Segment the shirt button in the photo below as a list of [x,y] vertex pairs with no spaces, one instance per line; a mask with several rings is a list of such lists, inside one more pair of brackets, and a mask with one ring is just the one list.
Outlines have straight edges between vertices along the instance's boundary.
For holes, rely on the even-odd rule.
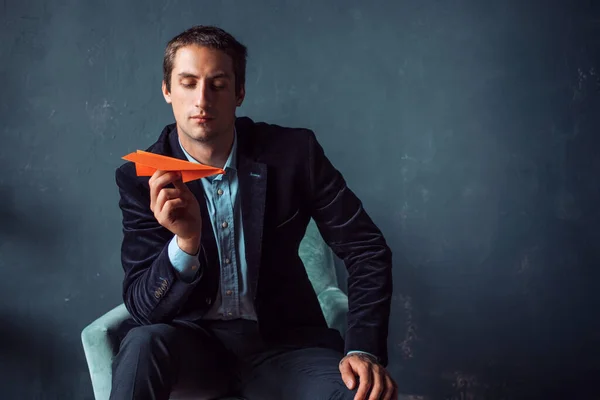
[[232,294],[232,290],[227,290],[226,293],[227,295],[231,295]]
[[223,190],[222,189],[218,189],[217,192],[217,193],[220,197],[223,193]]
[[228,258],[227,258],[224,260],[226,264],[230,264],[231,260]]
[[223,222],[222,225],[223,228],[227,228],[228,227],[228,223],[227,222]]
[[232,316],[233,315],[232,312],[228,312],[227,314],[228,316]]

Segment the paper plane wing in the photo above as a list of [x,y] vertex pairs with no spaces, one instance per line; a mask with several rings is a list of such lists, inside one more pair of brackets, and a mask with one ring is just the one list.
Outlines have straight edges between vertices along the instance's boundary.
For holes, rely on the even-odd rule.
[[122,157],[125,160],[134,162],[137,176],[151,176],[156,170],[169,171],[177,171],[181,172],[183,182],[186,182],[217,174],[223,174],[226,172],[222,169],[204,165],[153,153],[139,150]]

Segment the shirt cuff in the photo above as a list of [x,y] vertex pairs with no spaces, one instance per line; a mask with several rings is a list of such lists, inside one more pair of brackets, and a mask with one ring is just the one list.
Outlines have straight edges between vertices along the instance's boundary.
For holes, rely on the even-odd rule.
[[371,357],[371,358],[377,362],[379,362],[379,358],[372,354],[368,352],[355,350],[351,350],[353,351],[348,351],[346,355],[357,354],[364,354]]
[[174,268],[178,271],[180,276],[184,281],[189,282],[194,280],[199,270],[199,264],[198,255],[200,251],[200,248],[194,256],[183,251],[177,244],[177,236],[175,235],[170,242],[168,246],[168,253],[169,259]]

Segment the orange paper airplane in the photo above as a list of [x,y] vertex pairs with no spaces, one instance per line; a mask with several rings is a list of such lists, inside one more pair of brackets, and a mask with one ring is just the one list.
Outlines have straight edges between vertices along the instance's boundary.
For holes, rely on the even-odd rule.
[[226,172],[222,169],[204,165],[183,160],[140,150],[135,151],[121,158],[125,160],[130,161],[135,163],[137,176],[152,176],[156,170],[167,171],[176,171],[181,172],[182,181],[186,182],[217,174],[223,174]]

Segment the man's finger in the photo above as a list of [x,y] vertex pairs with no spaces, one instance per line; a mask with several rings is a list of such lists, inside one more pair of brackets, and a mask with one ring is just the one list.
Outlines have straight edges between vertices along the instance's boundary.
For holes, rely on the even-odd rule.
[[394,398],[395,385],[394,381],[393,381],[389,375],[390,374],[386,374],[384,381],[385,385],[385,390],[381,398],[384,400],[396,400],[397,398],[397,394]]
[[377,368],[373,369],[371,374],[373,381],[371,388],[370,395],[368,399],[371,400],[380,400],[380,396],[384,393],[385,389],[385,383],[384,378],[380,369]]
[[164,205],[167,201],[172,200],[177,198],[181,198],[181,194],[179,189],[171,189],[163,188],[158,194],[157,198],[155,200],[153,212],[156,214],[162,213]]
[[398,398],[398,388],[395,384],[394,386],[394,388],[391,398],[393,400],[397,400]]
[[151,176],[149,179],[149,184],[150,184],[157,179],[157,178],[166,173],[166,171],[158,170],[156,170]]
[[339,369],[341,373],[342,379],[346,385],[348,389],[353,390],[355,386],[355,375],[349,362],[345,359],[343,359],[339,366]]
[[154,206],[158,195],[162,189],[170,183],[179,178],[180,178],[180,173],[176,172],[166,172],[157,170],[152,176],[149,181],[151,210],[154,210]]
[[185,208],[185,202],[180,198],[176,198],[167,201],[164,206],[162,211],[163,215],[162,217],[172,222],[178,217],[174,214],[180,209]]
[[148,183],[150,187],[151,187],[156,184],[157,181],[166,174],[168,174],[171,172],[159,170],[156,170],[149,179]]
[[373,382],[372,372],[370,367],[365,362],[361,362],[353,369],[358,373],[359,379],[359,386],[354,400],[367,400],[367,396],[372,386]]

